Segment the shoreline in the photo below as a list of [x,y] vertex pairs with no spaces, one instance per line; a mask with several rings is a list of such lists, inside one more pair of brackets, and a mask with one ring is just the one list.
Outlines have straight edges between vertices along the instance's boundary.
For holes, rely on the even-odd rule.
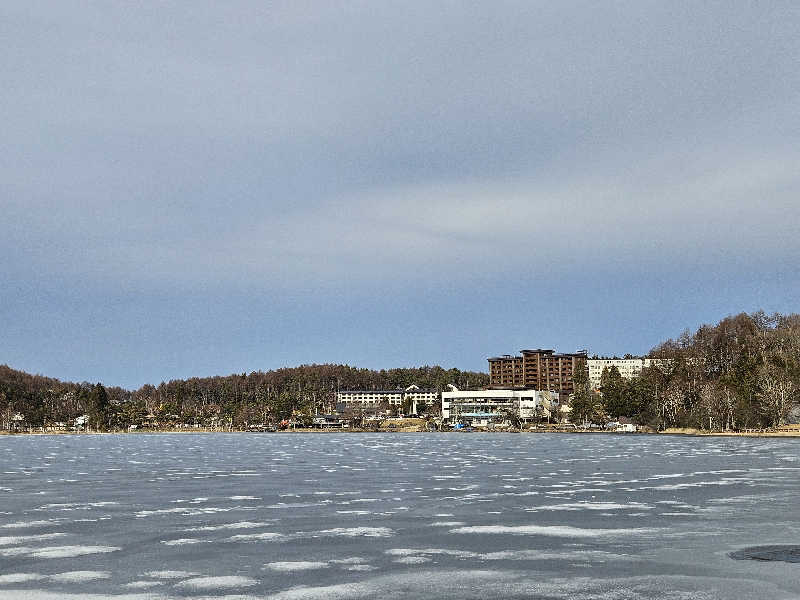
[[573,430],[534,429],[516,430],[474,430],[469,432],[455,431],[434,431],[408,428],[404,429],[319,429],[307,428],[267,432],[240,430],[218,430],[198,428],[199,429],[159,429],[128,431],[123,430],[103,432],[87,431],[0,431],[0,436],[12,436],[85,435],[141,435],[164,434],[216,434],[214,433],[273,435],[298,434],[327,434],[344,433],[349,434],[372,433],[382,434],[401,433],[457,434],[461,435],[506,433],[527,434],[589,435],[648,436],[652,435],[659,436],[669,435],[680,436],[709,437],[800,438],[800,430],[780,431],[740,431],[716,432],[687,429],[672,429],[656,432],[623,432],[579,429]]

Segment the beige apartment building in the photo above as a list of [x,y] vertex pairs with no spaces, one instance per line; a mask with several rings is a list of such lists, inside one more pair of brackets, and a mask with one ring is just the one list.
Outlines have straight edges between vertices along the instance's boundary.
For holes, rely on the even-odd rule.
[[625,358],[621,359],[617,358],[595,358],[587,360],[587,364],[589,381],[593,389],[599,389],[603,371],[612,367],[616,367],[623,378],[630,379],[640,376],[643,369],[655,366],[664,369],[672,362],[668,359],[648,358]]

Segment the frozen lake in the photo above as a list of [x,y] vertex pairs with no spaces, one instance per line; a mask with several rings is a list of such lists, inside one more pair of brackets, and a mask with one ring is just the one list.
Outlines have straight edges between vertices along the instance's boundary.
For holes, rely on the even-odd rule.
[[214,597],[311,599],[316,598],[607,598],[797,598],[800,594],[800,563],[732,559],[729,555],[750,546],[800,545],[800,439],[702,438],[676,436],[517,434],[139,434],[0,437],[0,597],[5,599]]

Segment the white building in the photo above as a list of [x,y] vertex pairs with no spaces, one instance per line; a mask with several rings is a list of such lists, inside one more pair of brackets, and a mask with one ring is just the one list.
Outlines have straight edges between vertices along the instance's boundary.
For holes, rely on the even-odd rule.
[[644,359],[640,358],[620,359],[615,358],[611,359],[607,358],[599,359],[588,359],[587,362],[589,380],[593,389],[598,389],[600,386],[602,374],[605,369],[617,368],[621,376],[626,379],[631,379],[640,375],[644,364]]
[[434,389],[423,389],[414,384],[406,388],[403,393],[403,400],[412,400],[412,413],[418,413],[417,404],[423,404],[427,406],[440,403],[440,395],[438,391]]
[[523,422],[549,416],[558,412],[558,393],[535,390],[510,390],[506,389],[474,390],[460,390],[450,385],[451,390],[442,393],[442,419],[451,423],[468,423],[474,426],[483,426],[506,421],[509,415],[517,415]]
[[406,399],[412,402],[412,413],[417,413],[417,404],[431,405],[439,402],[439,394],[437,390],[419,388],[419,386],[413,384],[404,389],[382,390],[342,390],[337,392],[337,404],[348,406],[360,405],[365,408],[375,408],[385,402],[392,406],[400,406]]
[[589,382],[593,389],[599,389],[603,370],[607,368],[616,367],[623,378],[630,379],[640,376],[643,369],[653,366],[664,367],[669,361],[668,359],[648,358],[628,358],[624,359],[612,358],[601,358],[599,359],[588,359],[587,362]]
[[514,408],[517,415],[521,421],[525,422],[537,420],[544,418],[558,420],[560,412],[559,393],[550,391],[525,390],[517,393],[517,397],[514,400]]
[[403,390],[342,390],[337,392],[337,404],[354,405],[360,405],[364,407],[370,407],[379,405],[384,402],[388,402],[389,405],[398,405],[402,403],[402,396]]

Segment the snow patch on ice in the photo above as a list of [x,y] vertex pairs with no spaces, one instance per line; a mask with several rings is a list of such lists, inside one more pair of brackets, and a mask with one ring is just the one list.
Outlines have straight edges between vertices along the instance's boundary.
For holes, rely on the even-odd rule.
[[71,571],[52,575],[51,574],[50,579],[57,582],[77,583],[93,581],[111,578],[111,573],[103,571]]
[[278,540],[283,539],[286,537],[280,533],[268,532],[261,532],[263,533],[249,534],[238,534],[225,539],[226,542],[248,542],[272,540]]
[[88,555],[114,552],[122,549],[120,547],[104,546],[88,546],[70,545],[68,546],[56,546],[31,549],[27,554],[35,558],[45,558],[49,559],[62,558],[69,558]]
[[196,590],[209,590],[233,588],[246,587],[252,586],[258,583],[255,579],[241,576],[213,576],[209,577],[196,577],[182,581],[176,584],[176,587],[185,589]]
[[7,574],[0,574],[0,585],[22,583],[44,579],[46,576],[35,573],[9,573]]
[[278,561],[265,564],[264,568],[282,572],[289,572],[321,569],[330,567],[329,566],[328,562],[316,561]]
[[402,564],[421,564],[426,563],[431,561],[431,559],[427,557],[423,556],[406,556],[394,560],[391,562]]
[[61,520],[36,520],[34,521],[24,521],[5,524],[0,527],[3,528],[33,528],[50,526],[58,523]]
[[161,541],[162,544],[169,546],[178,546],[195,544],[202,543],[208,543],[212,540],[203,540],[195,538],[182,538],[178,539]]
[[129,589],[146,589],[162,585],[162,582],[158,581],[134,581],[127,583],[122,586]]
[[317,535],[325,536],[348,537],[390,537],[395,534],[394,530],[387,527],[355,527],[351,528],[335,528],[316,532]]
[[66,536],[66,533],[50,533],[45,534],[22,536],[10,536],[0,537],[0,546],[16,545],[24,543],[28,543],[36,541],[48,540],[60,537]]
[[150,571],[143,574],[147,577],[158,579],[179,579],[197,576],[197,573],[177,570],[160,570],[158,571]]
[[656,529],[641,528],[615,529],[590,529],[567,526],[551,526],[529,525],[514,526],[496,525],[487,525],[483,526],[470,526],[451,529],[450,533],[465,534],[475,533],[484,534],[537,535],[555,537],[578,538],[591,538],[625,536],[639,534],[654,533]]

